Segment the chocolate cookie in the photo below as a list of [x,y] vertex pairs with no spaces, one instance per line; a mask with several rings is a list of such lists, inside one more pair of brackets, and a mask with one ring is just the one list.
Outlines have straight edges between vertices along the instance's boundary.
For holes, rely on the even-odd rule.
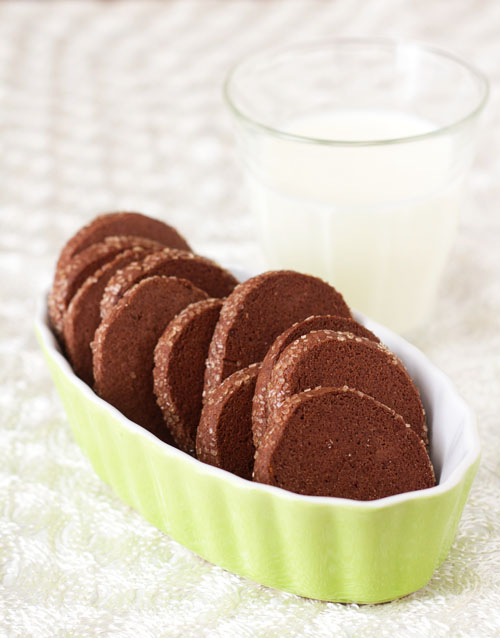
[[403,364],[386,346],[352,334],[325,330],[309,332],[287,346],[271,373],[271,379],[267,387],[268,428],[274,410],[280,406],[288,397],[309,388],[324,387],[341,387],[345,385],[368,394],[400,414],[419,436],[427,444],[427,429],[424,411],[418,390]]
[[288,398],[274,413],[255,457],[254,480],[283,488],[301,494],[347,498],[359,500],[373,500],[400,493],[429,488],[435,485],[434,471],[423,442],[396,412],[360,391],[345,387],[340,389],[324,387],[302,392]]
[[351,317],[350,311],[343,298],[335,289],[318,278],[286,270],[267,272],[252,278],[237,286],[225,302],[220,315],[210,347],[205,376],[205,395],[207,395],[227,377],[238,370],[263,359],[276,337],[293,324],[315,314],[329,314]]
[[154,353],[155,366],[153,372],[155,392],[158,404],[162,411],[165,423],[180,449],[190,454],[195,455],[196,431],[199,423],[202,405],[202,396],[205,365],[209,346],[222,304],[222,299],[207,299],[190,304],[176,316],[167,326],[156,346]]
[[251,426],[251,408],[255,382],[261,363],[255,363],[234,373],[225,379],[223,383],[217,387],[204,404],[196,438],[196,449],[198,460],[222,468],[246,479],[251,479],[252,473],[255,449],[253,445]]
[[57,264],[57,268],[66,266],[73,257],[94,243],[100,242],[107,237],[123,235],[134,236],[152,239],[165,246],[186,250],[191,250],[184,238],[172,227],[161,221],[139,213],[129,212],[117,212],[100,215],[79,230],[66,244],[62,250]]
[[142,247],[135,246],[122,252],[121,252],[110,262],[106,264],[89,277],[85,281],[77,290],[63,316],[63,337],[66,349],[66,353],[76,374],[89,385],[93,386],[93,373],[92,352],[90,346],[100,322],[100,303],[105,286],[111,277],[120,269],[148,254],[148,250]]
[[62,337],[63,325],[63,316],[73,296],[86,279],[105,264],[113,260],[116,255],[126,249],[135,246],[140,246],[146,248],[161,248],[161,244],[152,240],[140,237],[128,236],[106,237],[102,242],[90,245],[71,259],[64,267],[57,267],[52,288],[48,300],[49,317],[56,336]]
[[184,308],[192,303],[206,298],[207,294],[198,289],[189,281],[172,277],[155,276],[143,280],[128,291],[100,325],[95,334],[95,338],[92,344],[95,385],[96,392],[105,400],[112,404],[128,418],[149,430],[163,440],[171,442],[170,434],[164,423],[161,411],[157,404],[153,389],[154,349],[167,324]]
[[380,342],[377,336],[353,319],[330,315],[310,316],[303,321],[296,323],[276,338],[265,357],[257,379],[253,401],[252,418],[252,427],[254,444],[257,448],[266,428],[267,416],[267,386],[270,380],[272,370],[284,349],[291,343],[303,335],[313,331],[325,329],[336,331],[350,332],[355,335],[365,337],[375,342]]
[[128,289],[143,278],[156,275],[173,276],[187,279],[206,292],[211,297],[219,298],[228,295],[238,283],[232,274],[214,262],[208,259],[189,252],[171,249],[164,249],[146,257],[143,261],[132,264],[115,275],[105,290],[101,304],[101,315],[103,319]]

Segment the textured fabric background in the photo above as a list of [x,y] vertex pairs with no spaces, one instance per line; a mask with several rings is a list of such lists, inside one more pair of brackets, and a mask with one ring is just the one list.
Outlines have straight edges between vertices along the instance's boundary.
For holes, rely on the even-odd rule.
[[[500,636],[500,281],[499,151],[500,5],[496,0],[415,1],[181,1],[173,2],[0,2],[0,637],[229,637]],[[417,38],[447,47],[472,61],[492,78],[492,98],[485,116],[479,154],[470,179],[475,206],[465,217],[430,325],[411,337],[453,380],[477,412],[484,451],[482,464],[448,559],[424,589],[402,600],[379,606],[325,604],[264,588],[211,566],[157,531],[119,501],[97,477],[73,440],[33,335],[32,320],[36,301],[50,278],[57,253],[66,237],[99,211],[131,208],[164,217],[182,230],[198,252],[248,268],[263,266],[241,190],[240,174],[231,144],[230,123],[221,99],[221,83],[228,66],[242,54],[273,42],[302,40],[323,36],[385,35]]]

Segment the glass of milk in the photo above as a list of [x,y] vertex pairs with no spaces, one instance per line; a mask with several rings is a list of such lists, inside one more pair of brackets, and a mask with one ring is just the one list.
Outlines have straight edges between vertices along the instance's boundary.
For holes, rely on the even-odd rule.
[[288,268],[319,276],[333,284],[353,307],[397,331],[407,333],[427,320],[452,246],[460,209],[465,201],[464,179],[473,159],[478,116],[487,100],[488,86],[484,77],[470,66],[451,55],[431,47],[402,41],[348,39],[326,41],[267,50],[244,59],[229,72],[225,87],[226,100],[235,117],[237,136],[249,188],[249,205],[255,215],[265,256],[271,269]]

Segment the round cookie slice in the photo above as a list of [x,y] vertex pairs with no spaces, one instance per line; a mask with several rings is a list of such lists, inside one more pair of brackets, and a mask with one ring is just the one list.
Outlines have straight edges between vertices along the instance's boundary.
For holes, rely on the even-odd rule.
[[265,272],[238,285],[225,301],[210,347],[205,376],[205,397],[225,379],[236,371],[258,361],[262,361],[267,351],[278,335],[295,323],[315,314],[330,314],[351,317],[350,311],[341,294],[332,287],[318,278],[287,270]]
[[73,296],[86,279],[105,264],[114,259],[116,255],[126,249],[136,246],[147,248],[161,248],[161,244],[150,239],[131,236],[106,237],[102,242],[93,244],[82,251],[74,257],[63,267],[58,267],[55,273],[53,285],[48,298],[48,308],[50,321],[57,336],[62,337],[64,314]]
[[272,370],[284,349],[291,343],[303,335],[313,331],[325,329],[336,331],[349,332],[355,335],[364,337],[376,342],[380,341],[378,337],[354,319],[330,315],[309,316],[303,321],[296,323],[276,338],[265,357],[257,379],[253,401],[252,416],[252,427],[254,443],[257,448],[266,428],[267,418],[267,386],[271,377]]
[[138,246],[122,251],[110,262],[106,264],[85,280],[73,297],[63,317],[63,337],[67,355],[76,374],[89,385],[93,385],[93,373],[92,352],[90,346],[100,322],[100,303],[105,286],[111,277],[120,269],[148,254],[148,249]]
[[305,391],[288,398],[274,414],[255,456],[254,480],[283,488],[300,494],[337,497],[361,500],[373,500],[400,493],[429,488],[435,485],[434,471],[423,442],[398,414],[372,397],[347,387],[341,388],[321,388]]
[[131,420],[149,430],[164,441],[171,442],[171,436],[163,421],[162,413],[156,402],[153,386],[154,349],[167,324],[182,310],[191,303],[207,298],[206,294],[188,281],[179,278],[154,276],[143,280],[129,290],[97,329],[92,346],[95,390],[104,399],[113,405]]
[[164,249],[147,256],[144,260],[130,265],[119,272],[111,279],[103,295],[101,303],[101,315],[103,319],[119,300],[127,290],[143,278],[159,275],[180,277],[191,281],[194,285],[203,290],[211,297],[219,298],[227,296],[238,283],[233,275],[211,260],[194,254],[190,252],[171,249]]
[[253,466],[255,449],[253,444],[251,428],[251,407],[256,378],[261,364],[255,363],[234,373],[224,380],[222,384],[217,387],[204,404],[196,438],[196,448],[197,458],[203,462],[222,468],[246,479],[251,479]]
[[205,364],[209,346],[222,304],[222,299],[206,299],[189,305],[176,316],[167,326],[156,346],[154,353],[155,366],[153,372],[155,394],[166,424],[179,448],[191,455],[195,455],[196,434],[202,407],[202,396]]
[[427,444],[427,429],[424,410],[418,390],[400,359],[384,345],[349,333],[322,330],[311,332],[302,336],[285,348],[279,360],[272,370],[270,381],[267,388],[268,429],[274,411],[290,396],[318,386],[339,387],[346,385],[366,393],[397,412],[413,429],[418,436]]
[[57,264],[57,268],[66,266],[73,257],[94,243],[100,242],[107,237],[123,235],[135,236],[152,239],[165,246],[186,250],[191,250],[184,238],[171,226],[161,221],[136,212],[116,212],[101,215],[79,230],[66,244],[62,250]]

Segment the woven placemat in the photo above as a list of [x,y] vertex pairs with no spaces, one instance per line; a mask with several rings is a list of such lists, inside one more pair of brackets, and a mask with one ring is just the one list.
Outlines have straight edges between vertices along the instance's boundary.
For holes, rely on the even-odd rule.
[[[498,103],[500,4],[494,0],[442,2],[378,2],[180,0],[175,2],[1,2],[0,12],[0,636],[27,637],[242,637],[491,636],[500,636],[500,315],[500,219],[498,215],[500,111]],[[376,606],[325,604],[264,588],[208,564],[163,535],[117,499],[95,474],[73,439],[33,335],[32,320],[37,299],[49,281],[57,253],[66,238],[97,212],[120,209],[138,210],[162,217],[180,228],[198,252],[254,271],[264,266],[244,196],[221,91],[224,73],[240,55],[278,41],[298,41],[324,36],[383,35],[409,37],[430,41],[456,51],[484,70],[492,80],[492,101],[484,119],[479,154],[470,179],[475,206],[467,211],[430,325],[411,337],[451,377],[478,414],[484,457],[449,557],[424,589],[397,602]]]

